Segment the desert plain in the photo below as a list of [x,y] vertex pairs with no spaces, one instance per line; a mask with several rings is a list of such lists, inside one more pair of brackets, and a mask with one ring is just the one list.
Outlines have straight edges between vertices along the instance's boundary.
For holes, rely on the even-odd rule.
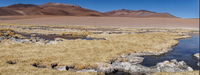
[[36,15],[31,16],[29,15],[27,16],[1,16],[0,18],[0,22],[7,23],[11,23],[28,24],[35,24],[42,25],[40,24],[57,25],[68,25],[93,26],[97,26],[114,27],[150,27],[173,28],[199,28],[199,20],[198,18],[190,19],[174,18],[170,18],[148,17],[143,18],[125,17],[100,17],[82,16],[51,16],[53,15],[47,16],[42,15],[34,16]]

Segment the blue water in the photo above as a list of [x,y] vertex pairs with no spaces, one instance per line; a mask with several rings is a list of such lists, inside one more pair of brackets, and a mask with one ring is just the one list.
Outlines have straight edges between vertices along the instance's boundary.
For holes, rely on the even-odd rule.
[[196,59],[193,55],[197,53],[199,53],[199,34],[191,34],[192,38],[188,39],[183,39],[179,40],[179,44],[173,48],[173,50],[167,53],[160,56],[144,56],[145,59],[144,60],[142,64],[143,65],[148,67],[155,66],[157,63],[162,62],[166,60],[170,60],[169,61],[173,59],[177,59],[179,61],[183,61],[187,63],[187,65],[191,66],[194,70],[199,70],[199,69],[198,65],[197,67],[198,59]]
[[[165,54],[158,56],[144,56],[145,59],[144,60],[142,64],[143,65],[149,67],[155,66],[157,63],[162,62],[166,60],[171,61],[169,60],[176,59],[178,60],[176,61],[183,61],[187,63],[187,65],[188,65],[194,69],[195,70],[199,70],[199,69],[198,65],[197,67],[198,59],[196,59],[193,55],[197,53],[199,53],[199,34],[191,34],[192,38],[188,39],[184,39],[178,40],[179,42],[179,44],[173,48],[173,50]],[[117,72],[113,74],[107,74],[110,75],[131,75],[131,74],[123,72]]]

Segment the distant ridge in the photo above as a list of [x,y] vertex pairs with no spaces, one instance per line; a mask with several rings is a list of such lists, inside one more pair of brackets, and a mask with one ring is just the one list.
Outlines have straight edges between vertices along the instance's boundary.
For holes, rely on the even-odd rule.
[[174,18],[176,17],[168,13],[158,13],[145,10],[136,10],[138,11],[133,10],[119,9],[121,10],[116,10],[105,12],[104,13],[112,16],[125,17],[163,17],[170,18]]
[[170,18],[174,18],[176,17],[168,13],[158,13],[145,10],[139,10],[135,11],[133,10],[129,10],[123,9],[110,11],[103,13],[96,11],[88,9],[83,8],[77,5],[66,4],[58,3],[53,3],[49,2],[42,5],[26,4],[15,4],[8,6],[4,7],[0,7],[0,16],[15,15],[56,15],[73,16],[110,16],[127,17],[161,17]]

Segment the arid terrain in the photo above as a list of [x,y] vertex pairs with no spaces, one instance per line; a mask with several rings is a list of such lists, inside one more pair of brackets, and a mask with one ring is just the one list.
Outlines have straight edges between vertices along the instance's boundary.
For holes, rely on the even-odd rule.
[[142,17],[140,18],[144,17],[142,18],[153,17],[168,18],[176,18],[176,17],[168,13],[158,13],[145,10],[136,10],[138,11],[133,10],[119,9],[121,10],[116,10],[105,12],[104,13],[112,16],[127,17]]
[[122,17],[89,17],[79,16],[81,17],[75,16],[77,17],[73,16],[0,16],[0,22],[7,23],[13,23],[30,24],[40,24],[57,25],[75,25],[92,26],[102,26],[119,27],[155,27],[174,28],[172,27],[179,28],[199,28],[199,19],[190,19],[172,18],[140,18]]
[[[15,73],[20,74],[54,74],[77,74],[75,75],[84,74],[94,75],[97,74],[112,73],[116,71],[121,69],[126,72],[133,74],[163,72],[163,71],[172,72],[164,69],[162,71],[156,69],[160,68],[159,64],[153,67],[144,67],[139,64],[143,61],[142,55],[159,55],[172,50],[171,48],[179,43],[176,39],[181,39],[192,38],[187,34],[192,33],[198,33],[199,29],[191,29],[169,28],[135,28],[113,27],[86,26],[50,25],[44,25],[24,24],[4,23],[0,23],[1,28],[0,33],[1,38],[0,49],[1,65],[2,67],[0,68],[1,74],[11,74]],[[189,66],[185,65],[180,65],[184,62],[178,62],[174,60],[170,62],[163,62],[163,64],[166,68],[170,64],[179,63],[175,66],[167,69],[176,69],[178,72],[193,71]],[[139,71],[136,69],[130,67],[130,71],[126,71],[125,67],[119,67],[128,65],[131,63],[135,63],[135,65],[131,65],[132,67],[139,67],[144,70]],[[51,37],[57,35],[55,36],[60,36],[51,40],[46,37],[38,36],[40,35]],[[65,37],[78,38],[73,40],[68,39]],[[81,38],[91,39],[94,40],[85,40]]]
[[[174,59],[172,60],[167,60],[157,63],[153,66],[149,67],[141,64],[145,58],[142,56],[161,56],[168,52],[173,51],[173,47],[179,44],[179,39],[189,39],[193,37],[189,34],[199,34],[199,19],[184,19],[176,17],[168,13],[160,13],[144,10],[129,10],[123,9],[106,12],[100,12],[84,8],[77,5],[54,3],[47,3],[42,5],[24,4],[16,4],[4,7],[0,7],[0,71],[0,75],[15,75],[13,74],[22,75],[71,75],[106,75],[113,74],[120,72],[128,73],[134,75],[144,75],[148,74],[159,75],[199,75],[199,70],[194,69],[185,62]],[[198,57],[197,62],[195,62],[195,66],[199,67],[199,59],[198,54],[193,55]]]
[[108,15],[92,10],[83,8],[77,5],[66,4],[56,3],[46,3],[42,5],[25,4],[16,4],[4,7],[0,7],[1,13],[0,11],[0,16],[17,15],[59,15],[76,16],[106,16]]
[[99,12],[94,10],[83,8],[77,5],[54,3],[49,2],[41,5],[27,4],[14,4],[9,6],[1,7],[0,8],[0,22],[5,23],[11,23],[32,24],[36,24],[61,25],[74,25],[95,26],[101,26],[122,27],[165,27],[165,28],[169,27],[174,28],[172,27],[185,28],[199,28],[199,19],[185,19],[179,18],[170,14],[171,13],[159,13],[151,11],[145,10],[128,10],[124,9],[116,10],[105,12]]
[[176,17],[168,13],[158,13],[145,10],[136,10],[138,11],[132,10],[128,10],[124,9],[116,10],[105,12],[99,12],[94,10],[83,8],[77,5],[67,4],[57,3],[53,3],[49,2],[41,5],[27,4],[15,4],[8,6],[4,7],[0,7],[0,16],[18,15],[56,15],[73,16],[105,16],[112,16],[129,17],[152,17],[169,18],[174,18]]

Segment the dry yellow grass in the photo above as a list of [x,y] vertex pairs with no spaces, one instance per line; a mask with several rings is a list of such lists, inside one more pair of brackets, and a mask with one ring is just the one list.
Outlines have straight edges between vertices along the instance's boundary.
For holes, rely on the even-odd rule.
[[[91,31],[85,31],[88,29],[94,29],[94,31],[95,31],[100,28],[101,29],[106,29],[114,31],[117,30],[120,30],[116,32],[122,31],[125,32],[123,31],[128,32],[143,32],[145,31],[140,31],[140,29],[147,29],[154,30],[169,31],[167,30],[174,32],[184,33],[185,32],[189,32],[191,33],[193,31],[199,31],[199,29],[197,28],[186,29],[182,28],[184,29],[180,28],[136,28],[120,27],[108,27],[92,26],[81,26],[65,25],[43,25],[29,24],[25,24],[9,23],[0,23],[0,25],[2,25],[6,26],[10,29],[12,29],[18,32],[27,33],[33,33],[48,34],[59,34],[61,35],[66,33],[65,31],[62,31],[62,29],[63,28],[68,31],[67,32],[67,33],[71,32],[71,33],[75,33],[79,32],[77,33],[82,34],[83,32],[84,36],[86,33],[87,35],[90,34]],[[37,29],[29,30],[16,27],[18,26],[28,28],[34,28],[45,27],[49,28],[50,27],[61,28],[61,29],[56,29],[53,31],[45,30]],[[114,28],[116,30],[113,30]]]
[[[66,34],[83,35],[89,35],[89,37],[100,38],[106,38],[106,40],[80,40],[82,39],[74,40],[69,40],[58,42],[57,44],[43,45],[32,43],[26,44],[28,43],[17,43],[17,44],[9,40],[5,40],[0,43],[0,59],[1,57],[0,64],[0,73],[4,75],[11,74],[20,74],[18,75],[25,74],[33,75],[38,74],[47,74],[45,75],[54,74],[71,74],[69,75],[78,74],[76,75],[85,74],[92,74],[90,75],[97,74],[92,72],[90,73],[80,73],[64,71],[57,71],[49,69],[41,69],[31,66],[31,64],[38,63],[45,64],[43,65],[49,66],[53,63],[57,63],[60,66],[73,65],[78,67],[75,68],[79,69],[83,69],[83,65],[89,65],[95,67],[99,67],[94,64],[97,63],[104,62],[108,62],[114,58],[116,58],[123,54],[131,53],[148,52],[159,52],[164,49],[172,47],[174,45],[178,44],[178,41],[174,39],[177,39],[184,38],[181,36],[177,35],[177,33],[167,33],[162,32],[156,33],[131,34],[111,34],[113,35],[105,34],[90,34],[90,32],[83,31],[75,32],[64,33],[61,31],[36,30],[23,30],[15,28],[13,28],[14,30],[24,32],[30,33],[35,32],[46,34],[53,34],[51,33],[62,34],[62,32],[64,36]],[[6,64],[7,61],[15,61],[18,63],[14,65],[12,65]],[[129,30],[135,30],[134,28],[130,28]],[[179,31],[187,32],[189,31],[180,30]],[[16,26],[20,26],[17,23]],[[123,61],[126,61],[130,59],[127,59]],[[73,26],[75,27],[79,27],[80,26]],[[26,26],[29,27],[29,25]]]
[[29,65],[31,64],[26,64],[22,63],[24,64],[19,63],[14,65],[6,64],[5,61],[0,61],[1,62],[0,67],[1,65],[0,70],[0,75],[97,75],[97,73],[95,72],[80,72],[64,71],[60,71],[47,68],[44,68],[42,69],[31,66]]
[[[76,40],[69,40],[61,42],[56,43],[58,44],[48,45],[41,45],[33,43],[29,44],[11,44],[3,45],[8,41],[3,41],[0,46],[0,54],[1,60],[1,64],[5,64],[6,61],[16,61],[18,65],[19,64],[23,64],[27,65],[28,64],[31,66],[30,64],[37,63],[42,63],[48,66],[49,66],[53,63],[58,63],[59,65],[63,65],[72,64],[79,65],[92,64],[102,62],[107,62],[112,59],[119,56],[124,53],[143,52],[158,52],[162,49],[168,48],[178,43],[178,41],[173,39],[179,37],[181,37],[170,33],[146,33],[144,34],[130,34],[110,35],[102,35],[101,37],[107,38],[107,40],[80,40],[82,39]],[[1,65],[2,69],[6,69],[7,68],[5,65]]]
[[190,71],[186,72],[183,72],[173,73],[161,72],[153,74],[151,75],[199,75],[199,71]]

